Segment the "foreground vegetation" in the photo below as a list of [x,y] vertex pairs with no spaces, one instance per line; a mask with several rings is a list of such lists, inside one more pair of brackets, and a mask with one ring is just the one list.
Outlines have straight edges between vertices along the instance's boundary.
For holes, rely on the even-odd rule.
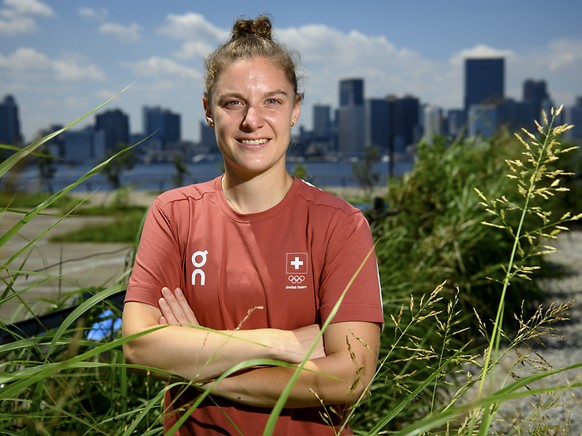
[[[442,138],[420,147],[414,170],[403,179],[390,182],[387,213],[371,216],[381,274],[386,318],[380,362],[368,396],[360,400],[350,416],[350,425],[361,434],[385,432],[400,434],[438,433],[487,434],[495,431],[496,414],[501,403],[517,397],[570,389],[581,383],[542,389],[534,383],[566,368],[535,370],[527,377],[507,383],[490,383],[494,369],[505,354],[519,349],[523,366],[531,363],[526,346],[543,333],[548,326],[567,317],[568,305],[549,307],[534,279],[545,271],[543,254],[552,250],[546,245],[570,222],[581,216],[567,214],[564,208],[576,205],[562,195],[564,187],[579,189],[570,173],[559,168],[570,148],[558,141],[566,127],[554,125],[557,114],[552,113],[535,136],[525,132],[519,139],[505,132],[494,138],[451,141]],[[160,403],[166,387],[155,378],[136,374],[123,360],[119,331],[115,328],[121,310],[107,298],[123,292],[128,274],[101,290],[78,289],[79,306],[58,328],[36,337],[17,336],[0,346],[0,427],[10,434],[161,434]],[[87,205],[76,207],[67,200],[72,186],[32,205],[18,205],[10,200],[4,210],[19,211],[23,218],[0,236],[0,248],[7,245],[20,228],[50,207],[62,207],[65,215],[80,213]],[[27,289],[14,289],[16,278],[27,273],[26,262],[35,240],[3,259],[0,304],[15,297],[25,303],[25,293],[47,279],[39,274]],[[42,139],[0,165],[1,178],[18,162],[44,143]],[[133,228],[143,215],[143,209],[119,214],[119,218],[134,215]],[[533,426],[533,431],[543,432],[543,416]],[[284,403],[285,393],[273,413],[273,421]],[[81,181],[102,169],[107,162],[90,171]],[[552,429],[559,435],[568,429]],[[137,235],[130,231],[132,243]]]

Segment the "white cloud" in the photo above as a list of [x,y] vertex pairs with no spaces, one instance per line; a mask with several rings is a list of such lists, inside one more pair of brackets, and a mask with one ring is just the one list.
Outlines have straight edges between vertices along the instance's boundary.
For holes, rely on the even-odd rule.
[[118,38],[120,41],[128,43],[135,43],[141,40],[141,26],[133,22],[127,25],[123,25],[118,23],[105,23],[101,25],[99,29],[100,33],[112,35]]
[[104,8],[99,9],[95,9],[90,7],[83,7],[78,10],[79,16],[90,19],[94,19],[98,21],[102,21],[106,19],[108,15],[108,10]]
[[54,13],[51,7],[44,3],[38,0],[4,0],[5,5],[13,9],[16,13],[24,15],[32,15],[37,16],[52,17]]
[[182,47],[173,54],[180,59],[189,59],[204,58],[220,43],[224,42],[229,35],[229,31],[216,27],[205,19],[202,15],[194,13],[187,13],[182,15],[170,14],[166,17],[166,23],[158,29],[159,33],[170,38],[183,41]]
[[127,64],[134,72],[137,76],[154,76],[164,80],[172,81],[176,79],[190,81],[199,81],[202,76],[199,70],[187,67],[170,59],[154,56],[135,63]]
[[25,80],[31,80],[41,78],[44,80],[65,81],[101,81],[105,79],[105,74],[96,66],[88,63],[84,60],[72,56],[62,57],[58,59],[53,59],[40,52],[33,48],[26,47],[22,47],[17,49],[10,55],[5,56],[0,53],[0,70],[4,77],[9,77],[18,82]]
[[37,0],[4,0],[4,7],[0,8],[0,35],[13,36],[28,33],[34,33],[37,29],[36,17],[50,17],[54,16],[53,10],[47,5]]
[[221,41],[227,38],[229,32],[215,26],[204,18],[202,15],[195,13],[187,13],[182,15],[170,14],[166,17],[166,24],[159,29],[159,32],[165,35],[176,39],[189,40],[204,40]]
[[[337,105],[338,84],[339,80],[352,77],[359,77],[365,80],[365,98],[382,98],[391,94],[399,95],[412,94],[418,96],[435,96],[437,87],[445,86],[449,82],[447,66],[434,63],[422,57],[419,53],[397,47],[384,36],[367,35],[354,31],[345,33],[323,25],[306,25],[306,26],[282,29],[274,35],[287,46],[298,51],[301,56],[301,66],[306,71],[305,88],[308,105],[319,103]],[[448,90],[445,94],[450,103],[452,92]]]

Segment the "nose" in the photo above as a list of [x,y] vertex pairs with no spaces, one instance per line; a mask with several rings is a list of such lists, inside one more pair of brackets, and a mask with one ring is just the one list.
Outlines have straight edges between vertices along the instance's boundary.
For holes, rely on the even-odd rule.
[[259,110],[254,106],[249,106],[246,112],[242,121],[242,128],[254,130],[262,126],[263,120],[262,116]]

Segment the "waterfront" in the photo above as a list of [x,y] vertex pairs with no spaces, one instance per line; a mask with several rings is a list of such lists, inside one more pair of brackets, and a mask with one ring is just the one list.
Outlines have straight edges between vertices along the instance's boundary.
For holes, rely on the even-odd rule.
[[[170,163],[152,163],[150,164],[138,164],[132,169],[123,171],[121,179],[122,186],[132,186],[135,190],[154,191],[163,191],[174,187],[174,178],[176,174],[176,167]],[[310,162],[287,163],[288,170],[293,174],[296,165],[302,165],[307,171],[307,180],[320,187],[358,187],[359,183],[354,175],[352,162]],[[219,161],[205,162],[186,164],[188,173],[184,175],[183,185],[209,180],[221,174],[221,166]],[[57,165],[55,174],[50,181],[50,190],[55,191],[59,190],[74,182],[92,168],[88,165],[73,166]],[[37,166],[30,165],[18,171],[17,180],[12,180],[19,188],[32,192],[42,190],[49,190],[49,186],[41,186]],[[111,186],[103,172],[95,175],[76,188],[76,191],[110,190]],[[389,169],[387,162],[378,162],[373,167],[373,171],[379,175],[378,186],[385,187],[387,182]],[[412,170],[413,161],[399,161],[394,164],[394,176],[402,175]]]

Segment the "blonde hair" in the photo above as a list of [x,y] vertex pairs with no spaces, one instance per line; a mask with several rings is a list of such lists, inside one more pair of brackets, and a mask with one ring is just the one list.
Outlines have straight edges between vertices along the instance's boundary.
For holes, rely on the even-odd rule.
[[293,87],[295,94],[300,97],[298,90],[298,76],[297,72],[298,56],[292,53],[281,44],[273,40],[271,32],[272,28],[271,20],[266,16],[260,16],[253,20],[239,18],[233,26],[230,40],[219,47],[205,59],[205,71],[206,69],[204,95],[206,99],[210,101],[213,88],[224,69],[236,61],[258,57],[265,58],[280,67]]

